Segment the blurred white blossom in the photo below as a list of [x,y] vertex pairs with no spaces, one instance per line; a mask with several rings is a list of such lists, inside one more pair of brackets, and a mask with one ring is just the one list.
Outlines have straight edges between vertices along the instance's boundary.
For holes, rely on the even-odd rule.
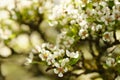
[[13,54],[12,53],[12,52],[10,48],[6,46],[2,46],[4,47],[0,47],[0,56],[4,57],[8,57]]

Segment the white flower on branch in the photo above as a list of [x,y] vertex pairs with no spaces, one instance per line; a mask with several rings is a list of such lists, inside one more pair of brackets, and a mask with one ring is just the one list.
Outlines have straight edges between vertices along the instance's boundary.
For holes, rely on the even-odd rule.
[[53,57],[56,58],[60,57],[60,56],[64,55],[64,51],[65,52],[63,49],[59,49],[53,52]]
[[42,61],[46,61],[48,58],[52,56],[51,52],[47,50],[43,49],[41,53],[39,54],[39,58],[40,57]]
[[78,51],[74,52],[69,52],[71,51],[66,50],[66,55],[71,58],[78,58],[79,56],[79,52]]
[[104,32],[102,39],[107,42],[114,42],[113,33],[114,32]]
[[57,73],[59,77],[63,77],[63,73],[67,72],[68,70],[67,66],[66,65],[67,62],[68,64],[69,60],[70,59],[66,58],[64,59],[59,63],[55,62],[57,63],[54,63],[54,65],[56,68],[55,67],[54,72],[56,75]]
[[28,64],[32,63],[34,55],[32,54],[34,53],[30,53],[28,58],[26,58],[25,66],[26,65],[30,65]]
[[96,27],[96,31],[98,31],[102,29],[103,28],[102,25],[98,24]]
[[106,64],[110,67],[111,67],[115,65],[115,59],[110,57],[108,59],[107,57]]
[[55,63],[55,59],[54,59],[53,55],[49,55],[49,56],[46,60],[47,64],[50,65],[54,64]]
[[89,35],[87,30],[85,29],[80,29],[79,31],[79,35],[81,39],[84,39],[88,37]]

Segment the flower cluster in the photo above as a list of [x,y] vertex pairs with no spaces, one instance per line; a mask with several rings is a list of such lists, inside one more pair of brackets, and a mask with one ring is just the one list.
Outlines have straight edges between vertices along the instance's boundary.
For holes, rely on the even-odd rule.
[[78,30],[76,35],[81,39],[85,39],[91,37],[96,39],[96,38],[100,37],[106,42],[114,42],[113,37],[114,36],[109,34],[113,33],[113,30],[119,27],[120,17],[120,2],[117,0],[103,0],[97,1],[85,0],[77,1],[79,0],[72,1],[74,0],[67,0],[69,1],[62,0],[61,4],[55,6],[53,9],[52,13],[49,18],[51,22],[52,25],[61,25],[63,27],[70,26],[66,28],[69,28],[71,31],[71,26],[77,27],[80,30]]
[[74,43],[75,39],[71,37],[67,36],[67,32],[65,31],[64,31],[60,33],[57,38],[56,45],[64,49],[65,48],[70,48],[73,43]]
[[[23,0],[25,1],[17,0],[10,0],[7,2],[11,1],[11,3],[9,3],[5,2],[7,4],[3,4],[4,2],[5,1],[1,1],[0,3],[4,5],[2,6],[0,6],[0,56],[3,57],[7,57],[11,55],[12,53],[12,51],[16,53],[29,53],[34,46],[39,45],[43,42],[43,40],[41,36],[40,37],[42,31],[40,31],[39,26],[44,19],[44,18],[50,10],[53,4],[52,0],[42,0],[44,1],[38,0]],[[10,5],[5,5],[8,4]],[[11,5],[12,3],[12,7]],[[49,7],[48,5],[49,3]],[[45,34],[44,36],[46,36]]]
[[0,28],[0,39],[6,40],[9,39],[12,33],[13,32],[9,29],[6,29]]
[[[120,56],[119,53],[119,48],[116,52],[117,52],[117,57],[115,52],[115,54],[113,54],[114,50],[109,50],[113,52],[107,52],[106,50],[110,47],[120,43],[118,39],[118,33],[116,37],[116,30],[119,30],[120,22],[120,1],[118,0],[97,0],[99,1],[93,0],[61,0],[59,4],[53,4],[49,7],[53,9],[48,10],[48,17],[49,25],[57,27],[57,28],[60,33],[57,38],[55,46],[52,44],[44,43],[40,46],[37,46],[33,52],[38,53],[40,59],[48,65],[48,68],[53,69],[54,73],[59,75],[58,76],[63,78],[63,74],[71,70],[75,67],[72,65],[76,65],[81,59],[82,63],[78,64],[81,69],[86,69],[87,74],[87,70],[91,72],[95,71],[94,70],[99,72],[101,70],[97,70],[100,68],[104,71],[106,76],[106,70],[110,68],[114,70],[112,71],[118,71],[119,67],[120,59],[118,56]],[[42,5],[46,6],[45,7],[44,10],[40,6],[39,11],[40,15],[45,9],[50,2],[49,1]],[[31,63],[33,59],[33,57],[27,59],[29,63]],[[82,53],[82,57],[79,56],[81,56],[80,52]],[[99,74],[103,76],[105,75],[103,74]],[[112,70],[111,70],[107,72],[111,72]],[[113,55],[109,55],[110,54],[111,54]]]
[[35,50],[37,51],[33,51],[39,53],[39,58],[42,59],[40,60],[44,62],[49,66],[53,67],[54,71],[54,73],[58,74],[59,77],[63,77],[63,73],[64,73],[70,70],[69,67],[72,66],[72,65],[77,63],[78,61],[75,62],[71,64],[70,61],[73,60],[78,59],[79,61],[80,57],[80,53],[78,51],[74,52],[68,50],[62,49],[61,49],[58,47],[48,43],[45,43],[40,46],[37,46]]
[[[116,31],[120,29],[120,0],[79,0],[61,0],[60,4],[54,5],[54,7],[53,7],[50,15],[49,16],[49,22],[50,26],[58,26],[58,28],[62,29],[61,32],[60,37],[59,35],[57,42],[59,43],[56,45],[61,46],[61,44],[63,49],[68,49],[72,50],[76,49],[79,51],[81,50],[84,54],[85,52],[84,56],[85,58],[88,53],[92,54],[93,60],[95,56],[95,58],[96,63],[99,59],[100,63],[99,61],[98,65],[95,63],[99,69],[99,66],[100,65],[103,66],[103,70],[104,68],[104,64],[100,64],[102,63],[102,57],[106,57],[107,54],[107,58],[105,58],[105,61],[104,61],[108,68],[109,67],[116,68],[116,71],[118,71],[119,64],[120,58],[118,58],[120,50],[119,52],[120,47],[115,54],[112,52],[106,52],[107,48],[112,47],[116,44],[120,44],[118,37],[118,36],[116,33]],[[71,56],[77,57],[77,54],[74,54],[74,52],[71,52],[67,50],[65,50],[65,52],[67,57]],[[87,51],[87,47],[90,47],[91,50]],[[86,49],[82,50],[83,49],[81,48],[84,47],[84,44]],[[76,48],[71,48],[72,45],[76,46],[74,47]],[[88,63],[84,61],[84,64],[88,64]],[[113,54],[110,56],[108,56],[108,54]],[[89,44],[86,44],[87,40]],[[93,45],[93,44],[95,44],[94,48]],[[93,64],[89,65],[90,66],[94,64],[93,62]],[[99,57],[96,58],[96,55],[97,56]],[[116,55],[117,52],[117,57]],[[80,47],[81,45],[82,47]],[[60,64],[59,66],[61,66]],[[92,52],[89,52],[90,51]]]

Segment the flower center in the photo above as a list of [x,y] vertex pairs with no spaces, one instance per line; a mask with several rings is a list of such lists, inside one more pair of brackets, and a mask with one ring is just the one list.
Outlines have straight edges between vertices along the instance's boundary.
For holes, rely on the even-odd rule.
[[110,39],[110,38],[109,34],[105,34],[104,36],[106,39]]
[[83,31],[82,34],[84,36],[86,36],[87,32],[85,31]]
[[48,54],[46,53],[43,55],[45,59],[48,57]]
[[63,72],[63,68],[59,67],[61,68],[58,68],[59,72]]

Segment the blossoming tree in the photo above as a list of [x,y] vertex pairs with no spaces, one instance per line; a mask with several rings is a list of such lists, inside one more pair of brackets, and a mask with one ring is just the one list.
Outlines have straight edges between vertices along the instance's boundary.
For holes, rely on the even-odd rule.
[[[77,77],[81,75],[86,74],[86,78],[82,80],[92,80],[99,77],[104,80],[119,80],[120,68],[120,52],[119,48],[120,40],[120,33],[119,35],[120,29],[120,1],[118,0],[61,0],[59,4],[54,4],[51,11],[48,16],[48,21],[50,26],[56,28],[60,34],[59,34],[55,44],[45,43],[40,46],[35,47],[35,52],[40,54],[38,55],[41,61],[45,62],[48,67],[45,71],[52,70],[53,70],[55,74],[58,74],[58,77],[67,77],[65,76]],[[90,73],[96,73],[96,75],[92,76],[92,75],[87,76]],[[79,77],[80,79],[81,80],[81,77]]]
[[[4,48],[0,46],[0,55],[2,58],[0,61],[5,57],[7,57],[14,53],[30,53],[29,58],[28,56],[26,64],[33,63],[34,67],[30,68],[32,73],[32,68],[36,68],[37,75],[41,72],[38,68],[39,64],[44,64],[47,66],[46,73],[49,73],[49,71],[53,71],[55,78],[64,80],[120,80],[120,0],[35,0],[31,1],[27,0],[14,0],[15,2],[14,8],[9,7],[5,7],[4,10],[6,10],[9,17],[4,19],[0,18],[0,44],[4,44]],[[54,34],[55,38],[57,34],[57,37],[53,40],[49,40]],[[47,29],[46,27],[42,29],[42,24],[47,25]],[[27,1],[27,5],[25,2],[23,1]],[[49,30],[53,28],[55,30]],[[34,34],[38,34],[35,37]],[[0,76],[2,76],[1,72]],[[41,39],[41,41],[38,40]],[[42,65],[39,66],[42,67]],[[46,36],[47,33],[47,38]]]

